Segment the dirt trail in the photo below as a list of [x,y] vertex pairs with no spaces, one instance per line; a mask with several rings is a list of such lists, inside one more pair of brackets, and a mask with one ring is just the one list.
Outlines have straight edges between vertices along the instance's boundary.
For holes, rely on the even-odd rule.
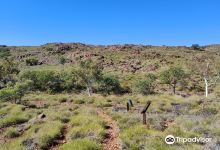
[[[93,107],[93,109],[95,109],[100,117],[103,118],[103,119],[106,123],[107,134],[105,138],[103,139],[102,143],[104,150],[119,150],[123,149],[120,147],[122,147],[120,143],[119,134],[119,129],[117,125],[116,121],[113,120],[112,117],[105,113],[103,109],[95,107],[92,105],[88,107]],[[54,145],[48,150],[58,150],[61,145],[66,143],[66,134],[68,131],[69,126],[66,124],[62,133],[61,137],[54,142]]]
[[59,147],[67,142],[66,138],[66,134],[67,134],[69,128],[68,124],[65,124],[60,137],[54,141],[53,145],[48,149],[51,150],[58,150]]
[[119,136],[119,129],[117,125],[116,121],[113,120],[112,117],[107,114],[102,110],[104,109],[98,108],[96,110],[100,117],[102,117],[107,124],[107,135],[106,137],[102,142],[104,150],[119,150],[123,149],[121,147]]

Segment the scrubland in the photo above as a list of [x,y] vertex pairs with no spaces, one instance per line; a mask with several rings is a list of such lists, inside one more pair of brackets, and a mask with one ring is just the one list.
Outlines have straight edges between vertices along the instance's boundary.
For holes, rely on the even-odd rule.
[[[203,149],[210,150],[216,150],[220,148],[220,87],[218,78],[220,74],[220,45],[214,45],[199,47],[182,47],[130,45],[95,46],[76,43],[53,43],[35,47],[0,47],[0,150],[33,150],[37,149],[48,150],[97,150],[106,149],[113,150],[117,149],[130,150],[199,150]],[[164,140],[167,135],[189,138],[198,137],[207,137],[212,138],[211,142],[205,143],[175,143],[171,145],[167,145]],[[147,124],[143,124],[141,111],[149,100],[151,104],[146,113],[147,119]],[[209,83],[207,96],[205,96],[205,82],[203,78],[207,78]],[[128,100],[132,100],[134,106],[128,111],[126,107]],[[121,147],[112,147],[115,141]],[[105,113],[104,118],[98,109]],[[113,120],[116,124],[112,125]]]

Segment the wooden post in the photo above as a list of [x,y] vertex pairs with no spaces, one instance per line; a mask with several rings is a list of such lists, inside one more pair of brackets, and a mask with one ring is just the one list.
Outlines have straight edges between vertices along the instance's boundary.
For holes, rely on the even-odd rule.
[[129,105],[132,107],[134,107],[132,100],[128,100]]
[[131,110],[130,109],[129,103],[127,103],[127,111]]
[[143,113],[143,124],[146,125],[146,113]]
[[141,113],[143,116],[143,124],[146,125],[147,124],[146,121],[146,112],[149,107],[151,103],[151,101],[148,101],[147,103],[141,112]]

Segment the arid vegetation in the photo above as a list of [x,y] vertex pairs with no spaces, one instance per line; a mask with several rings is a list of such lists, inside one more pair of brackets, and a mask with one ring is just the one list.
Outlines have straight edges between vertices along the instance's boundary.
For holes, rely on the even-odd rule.
[[[51,43],[42,46],[34,47],[14,47],[0,46],[0,150],[31,150],[35,149],[58,150],[99,150],[103,149],[115,150],[119,149],[130,150],[155,149],[159,150],[170,149],[190,149],[194,150],[207,149],[218,149],[220,145],[220,117],[220,87],[219,83],[220,73],[220,45],[200,46],[195,44],[190,47],[181,47],[129,45],[96,46],[77,43]],[[170,134],[181,137],[209,137],[213,140],[208,143],[195,143],[167,145],[163,139]],[[149,99],[152,103],[147,112],[147,124],[143,126],[141,111]],[[127,111],[126,106],[128,100],[132,100],[134,107]]]

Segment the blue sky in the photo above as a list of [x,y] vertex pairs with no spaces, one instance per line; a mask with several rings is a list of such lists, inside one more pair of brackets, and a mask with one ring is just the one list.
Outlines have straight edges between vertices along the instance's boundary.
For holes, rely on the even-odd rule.
[[0,0],[0,44],[13,45],[39,45],[51,42],[79,42],[91,44],[121,44],[128,43],[135,44],[168,45],[189,45],[196,43],[202,45],[220,43],[220,0]]

